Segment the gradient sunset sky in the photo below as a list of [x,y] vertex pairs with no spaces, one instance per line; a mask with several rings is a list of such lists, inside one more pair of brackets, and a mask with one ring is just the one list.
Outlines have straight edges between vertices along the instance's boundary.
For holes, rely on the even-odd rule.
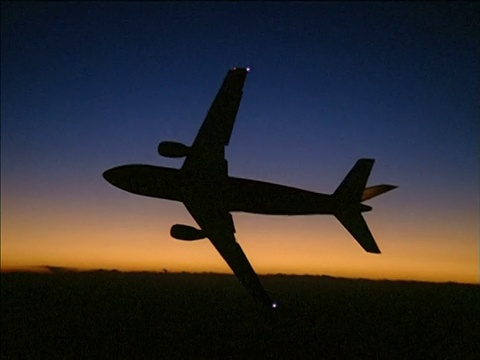
[[479,283],[479,221],[478,6],[473,4],[441,3],[181,3],[139,3],[1,2],[1,270],[48,265],[88,269],[196,271],[231,272],[208,240],[189,243],[172,239],[168,233],[172,224],[196,224],[181,203],[141,197],[114,188],[101,177],[105,169],[133,162],[180,168],[182,160],[161,158],[156,151],[159,141],[170,140],[191,144],[229,67],[251,66],[227,155],[230,174],[331,194],[359,157],[376,158],[369,185],[384,183],[399,185],[398,189],[368,202],[374,210],[364,215],[383,254],[366,254],[333,216],[275,217],[234,213],[237,239],[258,273],[325,274],[336,276]]

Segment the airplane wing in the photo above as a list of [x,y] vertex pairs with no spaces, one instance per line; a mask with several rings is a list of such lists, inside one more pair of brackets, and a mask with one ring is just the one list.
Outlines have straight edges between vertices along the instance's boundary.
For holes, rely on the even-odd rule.
[[204,172],[217,173],[227,173],[227,163],[225,159],[224,147],[228,145],[242,96],[244,84],[249,68],[234,68],[229,70],[207,114],[186,158],[182,167],[183,172],[187,174],[197,175]]
[[243,92],[243,87],[249,68],[232,68],[227,74],[188,153],[181,170],[187,184],[184,204],[192,216],[243,285],[252,295],[256,299],[270,308],[273,304],[240,246],[235,239],[235,230],[231,214],[222,207],[222,199],[220,194],[221,184],[228,173],[227,163],[225,156],[224,147],[228,145],[236,116]]
[[234,235],[235,231],[233,220],[231,214],[218,207],[209,205],[202,201],[192,204],[185,204],[189,212],[208,237],[214,246],[229,266],[242,284],[251,294],[258,301],[270,307],[274,304],[262,286],[256,274],[239,244],[237,242]]

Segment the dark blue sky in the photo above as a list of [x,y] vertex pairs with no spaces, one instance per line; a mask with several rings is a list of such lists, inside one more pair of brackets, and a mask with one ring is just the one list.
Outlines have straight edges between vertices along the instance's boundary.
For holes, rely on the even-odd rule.
[[[324,192],[332,192],[355,161],[362,156],[378,159],[370,183],[388,182],[401,186],[386,202],[398,208],[457,209],[459,218],[478,216],[478,32],[478,5],[462,3],[236,3],[154,3],[60,3],[2,2],[1,46],[2,216],[4,207],[3,195],[60,199],[99,196],[110,190],[100,175],[106,168],[125,163],[149,163],[179,167],[180,162],[157,157],[156,146],[160,140],[175,140],[191,143],[227,70],[234,65],[251,67],[237,121],[227,153],[232,175],[263,179]],[[393,217],[406,215],[399,210]]]

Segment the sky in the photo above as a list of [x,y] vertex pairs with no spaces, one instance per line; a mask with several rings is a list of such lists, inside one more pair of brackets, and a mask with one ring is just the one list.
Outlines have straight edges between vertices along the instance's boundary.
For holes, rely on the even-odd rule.
[[479,197],[478,30],[479,6],[472,3],[434,3],[208,2],[148,3],[1,2],[1,270],[56,266],[86,269],[231,272],[209,241],[183,242],[172,239],[168,234],[173,223],[196,225],[181,203],[138,196],[119,190],[101,178],[104,170],[122,164],[139,163],[179,168],[183,160],[162,158],[156,151],[159,141],[170,140],[191,144],[226,73],[232,66],[251,67],[227,154],[230,175],[278,183],[324,193],[332,193],[359,157],[377,159],[368,184],[396,184],[400,188],[367,202],[374,209],[364,216],[383,254],[366,254],[333,216],[276,217],[241,213],[233,213],[238,240],[257,273],[318,274],[359,278],[479,283]]

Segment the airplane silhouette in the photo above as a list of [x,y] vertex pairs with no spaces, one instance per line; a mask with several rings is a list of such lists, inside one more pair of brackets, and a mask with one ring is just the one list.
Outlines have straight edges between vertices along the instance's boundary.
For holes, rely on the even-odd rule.
[[374,159],[359,159],[332,195],[328,195],[261,181],[232,177],[228,176],[228,164],[225,158],[225,148],[229,143],[232,130],[243,92],[243,87],[249,68],[234,68],[229,70],[192,145],[188,146],[177,142],[167,141],[161,142],[158,147],[158,152],[161,156],[173,158],[185,158],[183,166],[179,169],[137,164],[115,167],[104,172],[103,177],[113,185],[123,190],[140,195],[182,202],[201,229],[179,224],[172,225],[170,233],[174,239],[190,241],[208,238],[232,270],[239,280],[256,300],[270,307],[277,307],[265,291],[242,249],[235,239],[235,228],[231,212],[243,212],[273,215],[294,215],[333,214],[367,252],[381,253],[361,214],[373,208],[361,203],[397,187],[390,185],[379,185],[366,188],[366,183],[373,165]]

